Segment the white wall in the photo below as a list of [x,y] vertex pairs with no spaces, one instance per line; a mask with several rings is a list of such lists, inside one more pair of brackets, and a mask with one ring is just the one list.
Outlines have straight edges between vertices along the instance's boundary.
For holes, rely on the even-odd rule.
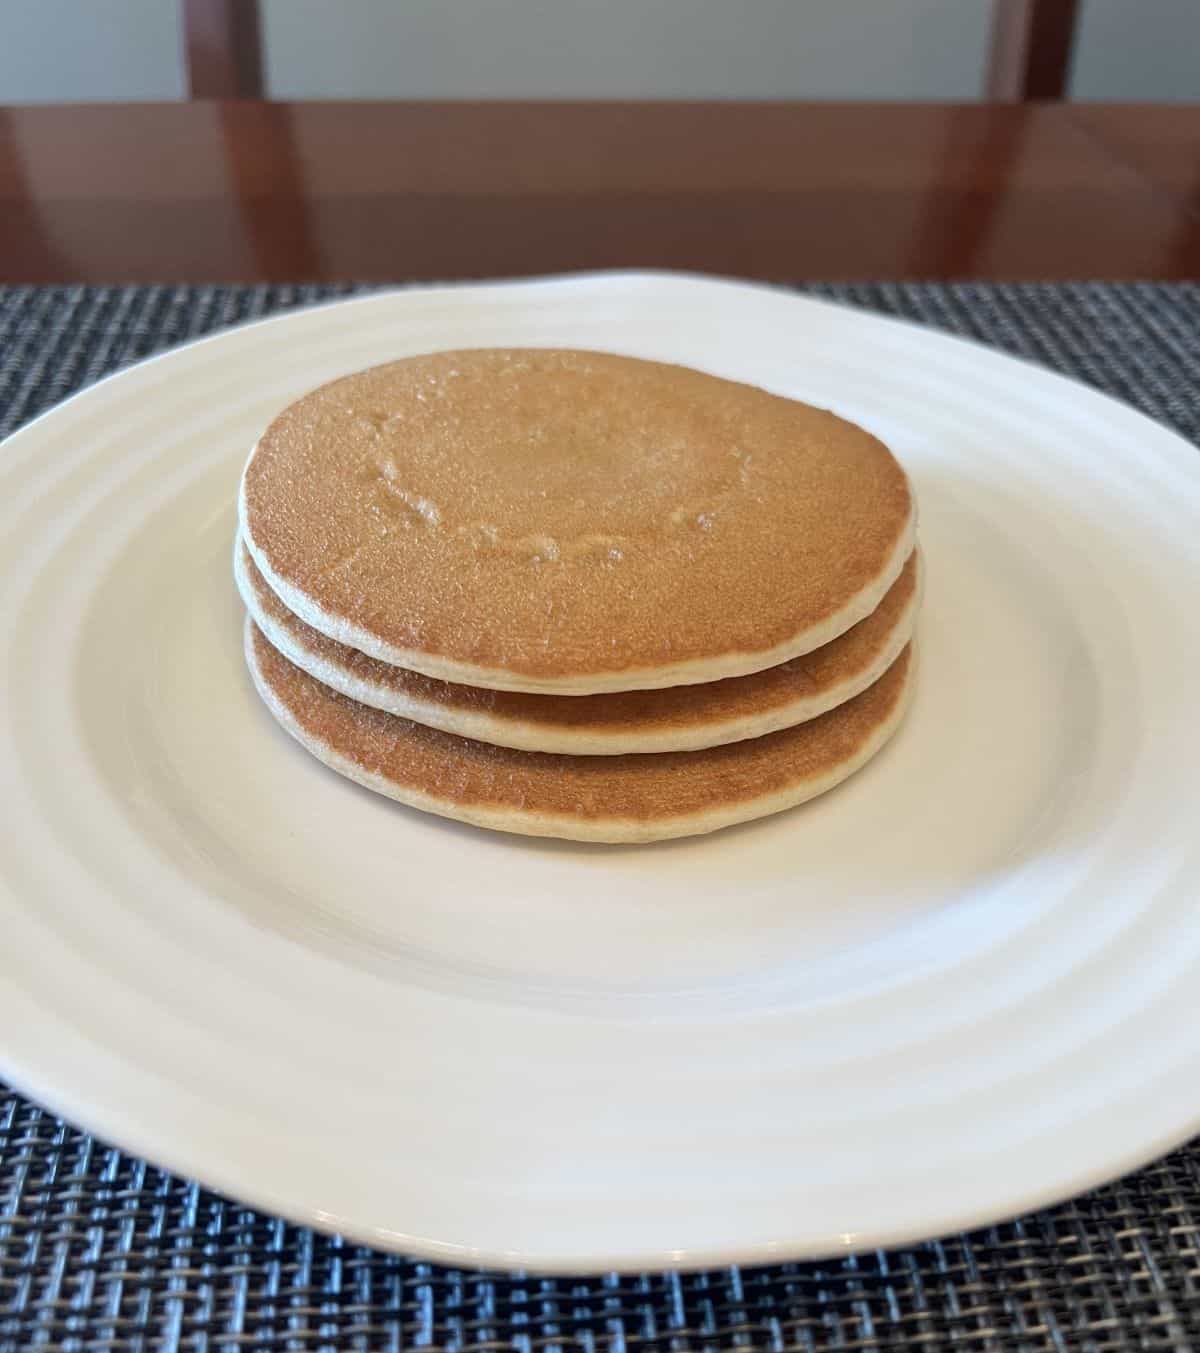
[[64,100],[177,99],[185,94],[177,7],[173,0],[0,0],[0,103],[47,102]]
[[1200,0],[1085,0],[1072,69],[1072,97],[1083,99],[1149,101],[1200,100]]
[[[640,97],[975,98],[980,92],[991,0],[263,0],[268,87],[276,97]],[[0,103],[76,100],[180,98],[184,93],[177,0],[0,0]],[[1078,98],[1200,99],[1200,0],[1083,0],[1073,91]]]
[[263,8],[269,87],[278,97],[644,97],[975,98],[979,92],[991,0],[400,0],[265,0]]

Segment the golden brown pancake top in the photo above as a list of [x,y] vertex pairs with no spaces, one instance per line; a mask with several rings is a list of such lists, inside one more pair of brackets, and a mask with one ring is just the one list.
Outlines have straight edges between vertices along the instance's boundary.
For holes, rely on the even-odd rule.
[[242,523],[258,557],[277,580],[384,646],[530,679],[557,681],[763,652],[827,622],[882,577],[910,529],[913,510],[907,478],[884,444],[829,412],[688,369],[595,352],[486,349],[439,353],[397,361],[328,384],[292,404],[271,423],[246,467]]
[[890,638],[917,599],[918,553],[913,554],[875,612],[832,642],[789,662],[746,676],[674,688],[568,696],[501,691],[446,682],[384,663],[324,636],[293,615],[269,587],[242,544],[240,561],[262,615],[286,631],[320,662],[342,670],[353,677],[418,700],[449,708],[487,713],[495,719],[602,734],[637,730],[646,732],[719,723],[760,714],[835,689],[873,666],[887,646]]
[[699,751],[613,756],[572,756],[515,750],[456,736],[360,704],[322,685],[278,653],[254,627],[250,653],[260,681],[304,734],[344,760],[403,789],[465,808],[507,809],[519,814],[642,822],[690,816],[783,792],[803,781],[819,779],[856,756],[895,712],[906,691],[911,659],[911,644],[878,681],[852,700],[811,721],[766,736]]

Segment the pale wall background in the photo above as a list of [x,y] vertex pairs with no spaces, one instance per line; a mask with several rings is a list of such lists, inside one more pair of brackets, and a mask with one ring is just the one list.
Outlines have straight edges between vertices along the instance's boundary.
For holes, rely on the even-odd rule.
[[[280,98],[458,98],[463,97],[969,99],[980,96],[991,0],[264,0],[263,17],[269,93]],[[176,0],[0,0],[0,103],[119,99],[173,99],[185,96]],[[1200,0],[1084,0],[1071,95],[1091,99],[1200,99]]]

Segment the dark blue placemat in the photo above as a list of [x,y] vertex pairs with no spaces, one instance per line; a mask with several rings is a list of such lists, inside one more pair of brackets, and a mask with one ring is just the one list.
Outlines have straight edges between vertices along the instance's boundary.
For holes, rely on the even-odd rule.
[[[737,1349],[1189,1350],[1200,1347],[1200,1142],[1093,1194],[1015,1222],[911,1248],[831,1261],[696,1273],[542,1279],[459,1271],[366,1249],[264,1216],[84,1136],[0,1085],[0,1350],[321,1349],[587,1350],[650,1353]],[[878,285],[810,287],[818,294],[969,335],[1079,377],[1200,440],[1200,287],[1193,285]],[[238,321],[350,292],[352,287],[189,287],[0,289],[0,436],[100,375],[166,346]]]

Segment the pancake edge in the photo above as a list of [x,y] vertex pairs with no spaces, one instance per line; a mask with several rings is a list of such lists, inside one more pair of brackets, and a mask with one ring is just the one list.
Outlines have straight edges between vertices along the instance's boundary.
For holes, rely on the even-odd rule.
[[620,755],[699,750],[766,735],[814,719],[863,692],[886,672],[913,636],[924,590],[924,562],[918,545],[915,549],[917,574],[915,592],[873,663],[816,698],[799,699],[776,707],[759,716],[739,716],[684,729],[668,728],[639,734],[623,728],[611,733],[583,732],[528,720],[498,718],[492,713],[447,708],[436,702],[410,697],[355,676],[321,658],[263,612],[242,562],[243,539],[239,530],[234,543],[233,569],[235,584],[250,617],[275,649],[314,679],[357,702],[448,733],[519,750],[571,755]]
[[879,575],[830,615],[772,648],[740,651],[657,666],[592,672],[576,677],[541,678],[500,668],[486,667],[417,649],[407,649],[389,643],[351,621],[327,611],[276,572],[250,531],[245,498],[246,475],[257,448],[257,442],[246,461],[239,483],[237,506],[239,531],[260,573],[283,603],[296,616],[321,634],[378,660],[434,678],[463,685],[536,694],[584,695],[703,683],[752,673],[774,666],[823,646],[872,613],[899,575],[916,541],[917,503],[908,474],[900,467],[908,488],[909,515]]
[[258,695],[281,728],[326,767],[361,786],[404,805],[473,826],[514,834],[617,845],[640,844],[708,833],[787,810],[815,798],[844,782],[874,758],[897,732],[910,706],[915,686],[917,655],[914,647],[904,685],[888,715],[848,760],[802,785],[723,808],[651,822],[617,819],[583,821],[565,816],[463,806],[414,790],[403,788],[345,758],[325,742],[305,732],[263,678],[254,655],[255,624],[247,614],[243,634],[246,664]]

